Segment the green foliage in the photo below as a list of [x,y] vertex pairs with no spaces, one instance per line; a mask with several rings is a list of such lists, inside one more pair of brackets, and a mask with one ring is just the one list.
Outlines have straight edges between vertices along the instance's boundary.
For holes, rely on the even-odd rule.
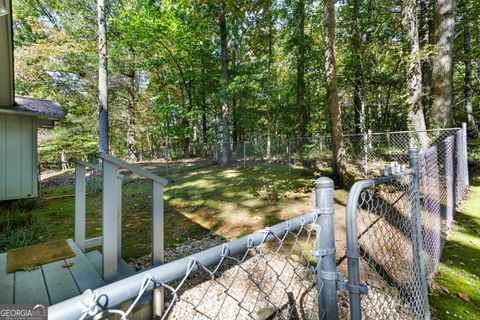
[[47,228],[38,224],[38,220],[33,211],[32,211],[36,206],[35,202],[19,201],[5,205],[0,208],[0,252],[6,251],[10,249],[36,244],[45,241],[48,235]]
[[[164,146],[183,146],[193,143],[218,141],[220,133],[220,82],[219,3],[215,1],[175,1],[126,0],[109,2],[108,33],[110,134],[112,154],[124,157],[127,153],[127,132],[134,132],[137,156],[146,158],[155,157]],[[331,127],[326,102],[323,43],[323,3],[309,0],[266,1],[229,1],[225,2],[228,37],[228,92],[232,140],[248,140],[257,137],[280,137],[329,133]],[[40,159],[44,162],[59,162],[62,153],[66,159],[74,157],[86,159],[96,156],[97,128],[97,68],[96,1],[14,0],[16,89],[20,94],[59,101],[66,112],[66,119],[50,134],[40,136]],[[406,70],[408,57],[401,25],[401,1],[372,0],[366,1],[350,0],[337,2],[337,72],[345,133],[353,133],[358,122],[354,107],[354,97],[360,86],[365,88],[362,130],[385,131],[408,129],[406,100],[407,87]],[[458,8],[454,79],[455,97],[454,113],[456,125],[466,120],[463,91],[463,26],[468,22],[471,30],[473,64],[478,65],[480,35],[477,27],[480,4],[470,0]],[[299,89],[298,66],[302,56],[304,61],[304,106],[298,104]],[[428,44],[421,47],[421,58],[425,61],[432,58],[435,48]],[[478,114],[478,94],[473,95],[474,114]],[[302,116],[307,116],[306,131],[302,131]],[[300,34],[299,23],[304,18],[304,34]],[[474,77],[473,88],[479,88],[478,77]]]

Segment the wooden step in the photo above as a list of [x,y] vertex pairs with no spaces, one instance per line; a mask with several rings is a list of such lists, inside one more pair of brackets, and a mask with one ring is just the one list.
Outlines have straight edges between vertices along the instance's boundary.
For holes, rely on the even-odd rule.
[[65,300],[80,294],[87,289],[95,289],[105,284],[100,275],[92,264],[74,242],[69,239],[67,241],[77,256],[43,265],[31,271],[19,271],[7,274],[6,270],[7,258],[7,253],[0,254],[0,304],[8,303],[25,304],[42,304],[51,305]]

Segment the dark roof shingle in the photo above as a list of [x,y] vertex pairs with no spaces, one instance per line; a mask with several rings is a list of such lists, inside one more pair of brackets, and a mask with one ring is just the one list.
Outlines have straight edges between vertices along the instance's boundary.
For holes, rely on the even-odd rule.
[[15,104],[13,107],[14,110],[22,112],[35,113],[42,118],[52,119],[56,120],[64,118],[64,113],[59,104],[55,102],[47,100],[37,99],[26,97],[19,96],[15,96]]

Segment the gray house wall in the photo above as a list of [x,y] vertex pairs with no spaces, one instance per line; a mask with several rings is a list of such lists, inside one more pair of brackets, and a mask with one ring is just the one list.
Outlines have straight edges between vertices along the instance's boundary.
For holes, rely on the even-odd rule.
[[12,115],[4,115],[0,114],[0,201],[7,200],[34,197],[38,196],[37,161],[37,137],[38,119],[35,117]]

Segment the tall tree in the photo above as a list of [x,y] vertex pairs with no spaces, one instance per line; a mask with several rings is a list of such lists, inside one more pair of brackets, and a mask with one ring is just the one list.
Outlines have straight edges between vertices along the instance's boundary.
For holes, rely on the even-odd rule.
[[366,82],[363,51],[363,38],[360,21],[360,8],[361,0],[349,0],[349,5],[352,11],[352,19],[350,40],[355,59],[353,64],[354,72],[353,70],[354,78],[353,77],[354,84],[353,97],[354,107],[355,129],[355,133],[359,134],[359,133],[364,132],[369,129],[369,125],[367,122],[368,118],[366,114],[366,111],[368,103],[367,86]]
[[126,75],[127,79],[127,87],[126,85],[127,93],[128,108],[127,113],[127,156],[128,160],[134,162],[138,160],[137,153],[137,144],[135,128],[136,122],[136,107],[137,97],[139,86],[138,72],[134,70]]
[[338,88],[336,71],[335,42],[335,9],[334,0],[324,0],[324,7],[325,35],[324,37],[325,47],[325,67],[327,86],[327,97],[330,114],[333,148],[333,157],[334,173],[341,184],[344,182],[346,171],[346,163],[344,147],[342,122],[340,105],[338,95]]
[[465,68],[464,83],[464,93],[467,116],[467,121],[468,133],[470,137],[474,138],[478,138],[478,130],[473,113],[472,95],[473,91],[472,86],[472,72],[471,47],[470,20],[468,15],[469,11],[467,7],[468,2],[465,0],[463,0],[462,3],[464,11],[463,20],[463,35],[464,63]]
[[99,153],[109,153],[109,142],[108,111],[108,82],[107,59],[107,42],[106,19],[106,13],[105,0],[97,0],[98,37],[98,51],[99,57],[98,80],[98,106],[99,118],[98,116],[99,124]]
[[296,99],[297,107],[301,116],[300,121],[300,128],[299,133],[301,137],[307,136],[309,117],[309,112],[305,97],[305,66],[306,52],[305,29],[305,22],[306,8],[305,0],[297,0],[295,6],[296,32],[295,30],[296,38],[296,44],[297,48],[296,57],[296,73],[297,77],[296,90]]
[[418,31],[419,35],[420,49],[422,52],[421,58],[422,80],[422,102],[424,110],[426,126],[429,127],[428,117],[431,106],[431,65],[432,63],[430,54],[427,54],[431,40],[430,34],[432,25],[431,8],[431,4],[432,0],[419,0],[419,4],[420,8],[419,12]]
[[436,50],[433,61],[432,80],[432,93],[433,97],[432,108],[432,115],[436,126],[443,126],[450,127],[453,121],[452,116],[453,92],[453,63],[454,41],[455,13],[455,0],[436,0],[434,7],[434,35]]
[[420,135],[420,142],[423,147],[428,146],[428,137],[425,131],[426,129],[424,113],[422,103],[422,74],[420,56],[420,51],[418,31],[416,11],[416,0],[403,0],[402,5],[402,21],[405,37],[405,41],[408,45],[409,54],[408,59],[407,73],[408,81],[408,117],[411,128],[417,131],[421,131]]
[[222,119],[222,158],[221,160],[222,164],[228,163],[230,158],[229,128],[229,111],[227,90],[228,80],[228,68],[227,45],[227,29],[225,13],[225,2],[222,0],[219,21],[220,34],[221,54],[221,92],[220,96]]

